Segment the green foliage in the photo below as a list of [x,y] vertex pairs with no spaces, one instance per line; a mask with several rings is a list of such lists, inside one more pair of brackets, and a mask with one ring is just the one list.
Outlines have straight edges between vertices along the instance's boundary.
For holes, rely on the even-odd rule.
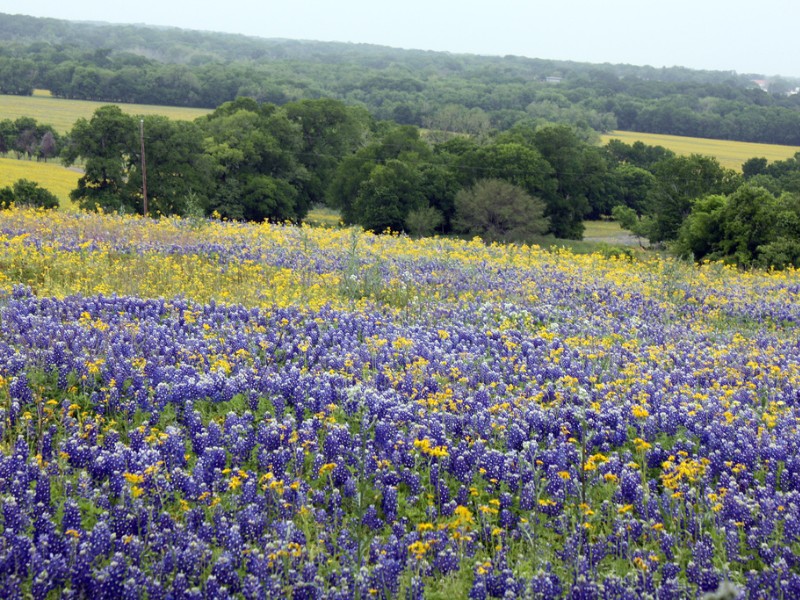
[[[557,237],[571,237],[564,234],[573,229],[571,219],[579,213],[583,214],[582,210],[572,211],[570,202],[559,196],[557,174],[551,165],[537,148],[526,144],[525,138],[503,136],[495,143],[473,148],[462,155],[457,164],[462,184],[467,187],[485,179],[501,180],[524,190],[530,195],[545,200],[547,214],[550,218],[551,230]],[[573,228],[583,227],[579,224]]]
[[[626,65],[597,65],[516,57],[491,57],[392,49],[378,46],[250,38],[239,36],[136,26],[118,27],[0,15],[0,92],[29,95],[35,87],[51,90],[56,97],[213,108],[242,94],[277,105],[326,97],[365,108],[376,118],[483,137],[488,129],[504,130],[525,119],[536,126],[556,122],[569,124],[589,140],[594,131],[630,130],[800,145],[800,113],[797,97],[754,90],[748,76],[678,68],[664,69]],[[789,88],[798,82],[775,79],[775,90]],[[559,84],[546,83],[547,76],[561,75]],[[141,48],[147,48],[147,57],[141,56]]]
[[722,168],[714,158],[694,154],[689,156],[666,158],[653,165],[653,172],[657,181],[657,187],[651,195],[650,205],[646,213],[653,218],[654,225],[650,233],[650,240],[654,242],[662,242],[676,239],[680,228],[684,220],[691,213],[693,204],[696,199],[709,194],[729,194],[736,190],[741,182],[741,176],[731,170]]
[[723,237],[722,223],[723,219],[722,211],[727,201],[726,196],[716,195],[711,195],[700,199],[694,204],[692,211],[681,226],[674,250],[681,256],[686,258],[693,257],[700,260],[716,252]]
[[647,209],[652,195],[657,188],[657,180],[651,172],[643,168],[630,164],[622,164],[609,171],[608,193],[605,198],[605,202],[596,206],[601,214],[610,214],[614,206],[624,206],[629,208],[639,215],[643,214]]
[[524,189],[503,180],[495,179],[484,179],[476,182],[472,187],[460,191],[456,196],[456,209],[454,225],[457,230],[470,235],[482,237],[486,242],[528,242],[534,237],[542,234],[547,230],[548,220],[544,215],[546,206],[543,201],[531,195]]
[[347,224],[358,224],[368,230],[381,231],[390,228],[395,231],[402,230],[409,211],[425,206],[425,185],[432,182],[424,178],[418,165],[431,159],[432,153],[428,145],[421,140],[417,129],[410,126],[389,126],[377,139],[340,163],[331,181],[327,196],[332,207],[340,210],[343,221]]
[[260,221],[302,220],[310,207],[308,196],[299,193],[310,176],[298,158],[302,145],[300,126],[293,122],[272,104],[261,104],[250,98],[239,98],[235,101],[224,103],[213,113],[197,122],[202,133],[211,180],[208,190],[208,209],[228,218]]
[[589,196],[602,196],[607,165],[597,149],[582,142],[573,129],[562,125],[554,125],[541,128],[534,133],[533,140],[536,148],[553,168],[556,181],[555,193],[549,197],[545,196],[548,206],[547,214],[550,219],[552,233],[558,237],[570,239],[581,239],[583,234],[583,220],[591,211]]
[[[144,134],[148,199],[148,212],[152,215],[186,215],[190,209],[186,199],[192,196],[195,206],[205,204],[209,180],[209,161],[203,153],[203,140],[200,130],[191,122],[170,120],[164,116],[142,116]],[[132,199],[137,210],[141,203],[142,178],[140,150],[137,146],[130,156],[125,194]]]
[[529,193],[551,197],[556,190],[555,174],[551,166],[537,149],[516,141],[501,141],[492,144],[476,147],[462,156],[458,166],[462,185],[470,185],[482,179],[501,179],[524,189]]
[[748,180],[757,175],[764,174],[767,168],[767,159],[762,157],[758,158],[754,157],[747,160],[742,166],[742,172],[745,179]]
[[425,206],[410,211],[405,220],[405,228],[411,236],[420,237],[431,236],[444,223],[444,218],[441,212],[437,209],[431,206]]
[[12,186],[6,187],[0,189],[0,209],[7,209],[12,204],[48,209],[53,209],[59,207],[59,202],[57,197],[46,189],[40,187],[37,183],[24,179],[19,179]]
[[661,146],[654,146],[646,144],[640,141],[636,141],[632,144],[627,144],[619,139],[610,139],[603,148],[611,164],[612,163],[630,165],[643,168],[649,170],[653,165],[662,160],[674,157],[675,153]]
[[371,171],[369,177],[360,184],[354,205],[354,210],[359,216],[359,224],[366,229],[379,233],[387,230],[400,231],[404,229],[407,216],[412,211],[423,208],[426,201],[422,187],[422,178],[418,169],[413,164],[392,158],[384,164],[376,165]]
[[47,160],[57,155],[61,146],[61,140],[57,133],[52,126],[39,123],[33,118],[24,116],[13,120],[4,118],[0,123],[0,153],[5,154],[12,151],[19,158]]
[[756,266],[781,269],[790,266],[800,266],[800,197],[786,193],[777,198],[765,189],[745,184],[734,193],[728,196],[714,195],[705,197],[695,203],[691,213],[681,227],[675,249],[681,256],[692,256],[697,260],[720,260],[747,267]]
[[98,209],[131,211],[136,210],[132,199],[125,194],[124,190],[129,170],[129,158],[137,145],[135,121],[131,116],[124,114],[118,106],[105,106],[98,109],[90,120],[78,119],[70,135],[70,141],[62,155],[64,162],[68,167],[80,158],[84,158],[84,175],[79,179],[78,188],[70,194],[70,198],[85,209],[92,210]]
[[635,210],[627,206],[621,205],[613,206],[612,213],[612,217],[619,222],[621,228],[629,231],[638,237],[650,239],[653,226],[653,221],[650,217],[638,215]]
[[363,142],[372,123],[371,118],[365,110],[357,107],[349,107],[340,101],[329,98],[307,99],[284,105],[283,110],[290,121],[299,125],[302,139],[299,151],[298,159],[308,172],[308,177],[299,191],[305,206],[325,203],[325,193],[331,182],[340,161],[357,150]]

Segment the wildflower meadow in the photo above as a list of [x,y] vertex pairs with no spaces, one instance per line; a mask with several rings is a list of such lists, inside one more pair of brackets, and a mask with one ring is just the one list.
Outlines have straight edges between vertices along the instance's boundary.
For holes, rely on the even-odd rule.
[[734,598],[800,598],[800,280],[796,272],[739,271],[718,264],[692,265],[672,259],[579,255],[533,247],[362,233],[358,230],[235,223],[200,219],[160,219],[14,209],[0,212],[0,598],[296,599],[443,598],[696,598],[725,586]]

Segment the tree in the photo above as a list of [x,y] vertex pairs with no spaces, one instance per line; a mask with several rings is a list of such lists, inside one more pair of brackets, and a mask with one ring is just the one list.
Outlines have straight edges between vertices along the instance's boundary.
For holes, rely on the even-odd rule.
[[503,180],[495,179],[484,179],[476,182],[472,187],[459,191],[455,198],[456,209],[453,228],[466,234],[481,236],[486,242],[529,242],[534,237],[542,234],[548,229],[548,219],[544,216],[546,205],[542,200],[530,195],[525,189]]
[[647,170],[630,164],[622,164],[610,171],[610,189],[607,197],[611,207],[621,205],[631,209],[640,217],[648,208],[650,197],[656,188],[657,184],[655,176]]
[[757,175],[766,174],[768,161],[765,157],[755,157],[749,159],[743,163],[742,168],[743,177],[747,180]]
[[700,261],[709,257],[720,259],[720,244],[724,236],[723,225],[723,209],[728,199],[721,195],[710,195],[696,201],[691,212],[680,227],[674,250],[681,257],[694,259]]
[[371,119],[365,110],[357,107],[349,107],[337,100],[327,99],[303,100],[287,104],[282,108],[288,119],[299,126],[302,140],[299,150],[298,159],[310,175],[299,193],[304,197],[305,204],[312,205],[325,202],[325,194],[334,176],[336,168],[343,158],[352,154],[364,144]]
[[[210,182],[208,157],[204,154],[202,131],[192,122],[171,120],[163,116],[154,115],[141,117],[141,130],[144,135],[149,215],[185,215],[187,197],[191,195],[203,206],[206,201]],[[128,178],[123,187],[124,193],[137,211],[143,204],[141,161],[141,144],[136,144],[127,157]]]
[[53,132],[48,130],[44,134],[41,139],[39,146],[39,150],[38,154],[46,161],[51,158],[57,155],[58,145],[56,136]]
[[428,205],[421,208],[411,210],[408,214],[405,220],[405,228],[412,236],[419,237],[432,236],[437,228],[442,225],[444,220],[441,212],[432,206]]
[[308,183],[309,173],[297,158],[302,146],[301,128],[273,105],[261,104],[250,98],[238,98],[234,101],[224,103],[210,115],[197,121],[205,138],[204,144],[211,181],[208,187],[208,209],[231,219],[294,221],[301,220],[308,212],[310,197],[298,193]]
[[[371,178],[376,167],[395,161],[403,163],[415,173],[415,177],[420,178],[420,171],[417,165],[430,162],[433,156],[430,147],[420,138],[418,129],[412,126],[398,126],[384,123],[384,131],[380,133],[378,139],[364,147],[354,154],[343,159],[338,166],[328,189],[327,197],[330,205],[340,211],[344,224],[360,224],[366,228],[380,231],[388,227],[398,231],[402,229],[408,211],[417,207],[415,201],[393,200],[388,202],[401,208],[401,212],[384,219],[365,217],[363,210],[365,206],[374,206],[373,200],[359,206],[358,199],[365,194],[374,200],[381,195],[386,195],[387,201],[392,193],[388,188],[377,189],[374,182],[362,190],[362,185]],[[399,177],[395,181],[407,188],[406,177]],[[382,186],[388,185],[392,178],[385,179],[381,174]],[[423,181],[419,178],[415,185],[422,186]],[[399,172],[400,167],[394,166],[391,171]],[[383,226],[375,225],[381,220],[385,221]],[[415,190],[413,195],[417,198],[419,190]]]
[[418,169],[411,163],[397,159],[392,159],[383,164],[375,165],[366,180],[361,183],[354,204],[354,209],[360,225],[366,229],[379,233],[386,230],[399,231],[404,230],[407,218],[410,212],[424,208],[426,201],[422,185],[423,179]]
[[639,167],[648,170],[656,163],[662,160],[674,157],[676,153],[661,146],[655,146],[647,145],[640,141],[636,141],[632,144],[627,144],[617,139],[610,139],[603,148],[611,164],[626,164]]
[[451,222],[455,211],[455,195],[461,188],[456,175],[447,165],[435,162],[431,163],[424,163],[419,167],[422,178],[421,186],[423,194],[431,210],[436,212],[437,217],[430,227],[431,231],[439,229],[443,232],[448,232],[452,230]]
[[681,226],[675,248],[678,253],[684,256],[692,256],[697,260],[720,260],[746,267],[755,266],[783,268],[789,265],[800,266],[800,197],[792,194],[784,194],[778,199],[768,191],[746,183],[729,196],[710,195],[696,201],[689,216]]
[[607,171],[607,166],[597,150],[582,141],[570,127],[561,125],[543,127],[535,132],[533,141],[537,149],[554,170],[557,183],[555,193],[548,202],[548,215],[550,219],[552,232],[558,237],[572,239],[581,239],[583,234],[583,220],[590,212],[589,195],[602,188]]
[[750,265],[757,261],[760,252],[759,247],[768,244],[775,239],[778,209],[776,198],[766,190],[743,184],[735,193],[731,194],[721,208],[722,238],[719,243],[719,253],[724,257],[729,258],[740,265]]
[[654,220],[651,241],[658,242],[674,240],[684,220],[690,213],[695,199],[711,194],[729,194],[737,189],[741,181],[741,176],[731,170],[721,167],[715,158],[696,154],[669,158],[660,161],[652,167],[658,185],[651,196],[652,200],[647,212]]
[[16,126],[12,120],[8,119],[3,119],[0,123],[0,154],[5,154],[13,148],[17,132]]
[[627,206],[619,204],[613,207],[611,212],[612,218],[619,223],[621,228],[629,231],[639,238],[651,238],[650,232],[653,226],[653,221],[651,217],[639,215],[635,210]]
[[504,142],[477,147],[466,152],[455,165],[463,186],[470,186],[482,179],[501,179],[522,188],[532,195],[549,198],[555,193],[556,183],[552,167],[536,149],[517,142]]
[[110,106],[99,107],[89,121],[82,118],[77,121],[69,136],[70,142],[63,152],[63,158],[66,165],[71,165],[81,156],[85,161],[84,174],[78,181],[78,187],[70,193],[70,198],[78,203],[83,209],[94,210],[99,208],[112,211],[139,211],[136,201],[125,194],[125,185],[129,172],[129,158],[138,144],[137,136],[138,128],[133,118],[125,113],[117,106]]

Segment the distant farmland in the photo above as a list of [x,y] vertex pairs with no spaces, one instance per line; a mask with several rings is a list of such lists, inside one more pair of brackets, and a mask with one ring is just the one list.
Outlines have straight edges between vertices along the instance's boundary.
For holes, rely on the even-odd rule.
[[[97,108],[114,103],[63,99],[50,96],[47,91],[38,91],[32,96],[22,96],[0,95],[0,118],[14,119],[24,116],[35,118],[37,122],[51,125],[60,133],[65,133],[70,130],[79,118],[90,118]],[[206,109],[117,103],[123,112],[133,115],[162,115],[177,120],[193,120],[212,111]]]
[[640,141],[649,145],[659,145],[674,151],[680,155],[699,154],[712,156],[716,158],[722,166],[740,171],[743,163],[750,158],[757,157],[765,157],[771,162],[791,158],[795,153],[800,152],[800,147],[733,141],[634,132],[626,131],[615,131],[609,134],[601,136],[602,142],[606,143],[611,139],[618,139],[628,144]]
[[62,166],[58,161],[44,162],[25,160],[18,160],[10,158],[0,158],[0,187],[9,186],[19,179],[27,179],[36,183],[54,194],[59,198],[62,208],[69,208],[73,205],[69,199],[69,192],[77,187],[77,181],[81,177],[80,173]]

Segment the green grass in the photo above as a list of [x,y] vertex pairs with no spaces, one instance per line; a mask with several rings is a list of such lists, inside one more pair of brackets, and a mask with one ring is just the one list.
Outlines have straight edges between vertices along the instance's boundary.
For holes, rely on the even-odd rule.
[[[0,95],[0,118],[15,119],[23,116],[32,117],[40,123],[52,125],[59,133],[67,133],[79,118],[90,118],[97,108],[114,103],[64,99],[52,97],[46,90],[36,90],[33,96]],[[176,120],[191,120],[212,112],[207,109],[116,103],[125,113],[133,115],[163,115]]]
[[[631,234],[621,228],[617,221],[584,221],[584,240],[571,240],[556,238],[551,235],[539,236],[531,240],[532,243],[549,250],[567,249],[574,253],[581,254],[587,254],[598,252],[617,254],[619,249],[627,254],[626,248],[634,254],[638,254],[641,250],[637,244],[633,242]],[[320,227],[338,227],[342,225],[338,211],[322,206],[317,206],[309,211],[305,221],[309,225]]]
[[29,160],[18,160],[10,158],[0,158],[0,187],[9,186],[20,179],[27,179],[36,183],[54,194],[59,198],[62,209],[72,209],[72,203],[69,199],[69,193],[77,187],[77,181],[82,175],[78,172],[64,167],[56,161],[40,162]]
[[648,145],[659,145],[669,149],[680,155],[699,154],[713,156],[725,167],[740,171],[743,163],[750,158],[757,157],[765,157],[771,162],[790,158],[800,151],[800,147],[701,138],[622,131],[615,131],[601,137],[602,143],[606,143],[612,139],[618,139],[628,144],[638,141]]
[[600,220],[602,221],[584,221],[585,228],[584,235],[585,238],[596,239],[603,241],[607,241],[611,242],[620,237],[628,234],[628,232],[620,227],[619,223],[615,221]]
[[328,227],[338,227],[342,225],[341,218],[338,211],[323,206],[319,206],[311,209],[306,217],[305,222],[313,226]]

